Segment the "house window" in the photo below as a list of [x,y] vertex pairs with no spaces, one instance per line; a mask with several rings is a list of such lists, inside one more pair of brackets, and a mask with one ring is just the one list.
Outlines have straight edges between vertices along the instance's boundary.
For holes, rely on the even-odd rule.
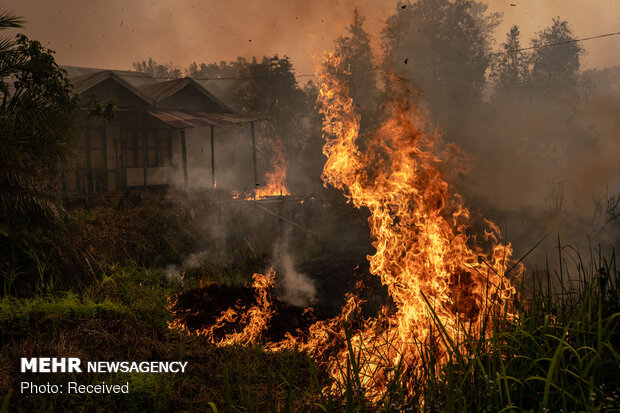
[[142,130],[137,128],[121,128],[122,167],[131,168],[143,167],[144,163],[143,147]]
[[75,180],[75,185],[69,185],[69,188],[85,193],[102,192],[107,191],[106,160],[106,139],[105,128],[90,128],[78,135],[78,157],[74,172]]
[[[172,141],[171,136],[171,131],[167,129],[146,129],[147,143],[147,167],[154,167],[171,166]],[[143,129],[135,128],[123,128],[121,131],[121,140],[123,167],[128,168],[144,167],[144,152]]]
[[148,131],[148,161],[147,165],[150,167],[154,167],[171,166],[171,131],[164,129],[152,129]]

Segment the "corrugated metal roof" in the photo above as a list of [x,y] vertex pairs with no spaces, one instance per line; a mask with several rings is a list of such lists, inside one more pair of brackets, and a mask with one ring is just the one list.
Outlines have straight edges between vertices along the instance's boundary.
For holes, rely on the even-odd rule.
[[234,124],[242,124],[261,120],[260,118],[229,113],[223,114],[219,114],[207,112],[195,111],[167,110],[152,109],[147,112],[158,119],[172,127],[179,129],[213,126],[222,126]]
[[[112,72],[133,86],[137,88],[174,81],[180,79],[166,79],[156,78],[150,73],[141,72],[126,70],[119,70],[98,68],[71,66],[62,65],[61,68],[67,71],[68,76],[72,82],[79,77],[107,71]],[[225,95],[220,86],[215,82],[211,80],[204,80],[189,78],[195,83],[204,89],[219,101],[223,103],[228,109],[235,103],[230,100],[230,96]]]
[[113,79],[125,87],[133,93],[149,104],[153,104],[153,100],[145,93],[128,82],[123,78],[115,73],[114,71],[108,70],[101,71],[87,74],[70,79],[76,93],[82,93],[93,87],[103,81],[109,78]]
[[152,74],[148,73],[125,70],[120,70],[97,68],[70,66],[61,66],[62,69],[66,70],[69,77],[72,80],[81,76],[102,72],[112,72],[116,75],[124,79],[125,81],[133,86],[138,88],[144,85],[149,84],[162,82],[162,79],[154,78]]
[[[247,116],[234,113],[214,95],[201,84],[192,78],[165,80],[154,78],[151,74],[131,71],[111,70],[70,66],[62,66],[66,70],[76,93],[82,93],[108,78],[112,78],[145,101],[152,107],[147,112],[154,117],[174,128],[180,129],[210,126],[220,126],[247,123],[264,119],[253,116]],[[190,85],[206,96],[221,108],[221,112],[216,113],[203,111],[180,110],[174,109],[161,109],[156,107],[157,103],[168,97],[173,95],[188,85]]]
[[155,104],[173,95],[187,86],[191,86],[205,96],[215,104],[221,108],[222,112],[233,112],[215,96],[203,86],[191,78],[186,77],[182,78],[144,85],[140,87],[143,92],[152,98]]

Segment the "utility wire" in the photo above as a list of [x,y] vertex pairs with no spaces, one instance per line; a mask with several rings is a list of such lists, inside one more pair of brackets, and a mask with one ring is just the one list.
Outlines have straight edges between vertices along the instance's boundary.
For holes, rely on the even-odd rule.
[[540,49],[544,48],[558,45],[574,43],[595,39],[613,36],[620,35],[620,30],[619,32],[615,32],[598,35],[579,39],[572,39],[559,42],[552,43],[535,46],[524,48],[519,49],[519,51],[524,51],[536,49]]
[[[216,80],[243,80],[264,79],[294,77],[294,78],[317,77],[319,76],[315,74],[291,74],[287,75],[256,76],[238,77],[190,77],[194,80],[203,80],[207,81]],[[586,41],[596,39],[620,35],[620,31],[577,39],[573,39],[557,42],[522,48],[518,49],[519,52],[545,48],[549,47]],[[168,77],[151,75],[144,71],[144,75],[131,73],[132,74],[122,74],[123,77],[148,78],[174,80]],[[366,71],[380,71],[383,69],[377,68],[369,69]],[[499,55],[504,52],[495,52],[494,55]],[[335,74],[339,74],[344,72],[336,72]]]

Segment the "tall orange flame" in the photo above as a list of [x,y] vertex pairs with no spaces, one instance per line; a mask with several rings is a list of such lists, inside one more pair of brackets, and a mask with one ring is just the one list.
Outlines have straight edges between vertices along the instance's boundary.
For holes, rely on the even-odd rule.
[[[437,342],[441,361],[445,360],[446,343],[432,336],[432,326],[436,325],[452,342],[462,342],[464,331],[479,331],[484,320],[510,308],[515,290],[505,275],[512,252],[511,246],[498,243],[499,229],[488,221],[489,229],[485,234],[486,242],[492,244],[488,253],[472,245],[475,240],[468,236],[470,213],[440,174],[440,168],[448,153],[440,153],[438,133],[426,133],[428,128],[423,111],[411,102],[407,84],[395,76],[390,77],[390,99],[386,104],[390,117],[370,136],[363,152],[357,146],[360,118],[345,86],[332,74],[334,70],[321,73],[318,102],[324,119],[323,128],[325,143],[323,151],[327,158],[322,177],[324,182],[344,191],[355,207],[370,209],[369,223],[376,254],[369,256],[371,273],[380,277],[395,305],[395,313],[390,319],[390,327],[380,335],[388,339],[390,351],[365,354],[362,386],[381,392],[386,384],[389,369],[400,362],[407,366],[420,367],[419,343]],[[369,329],[351,338],[356,345],[374,338],[377,334]],[[340,68],[339,60],[330,54],[325,67]]]

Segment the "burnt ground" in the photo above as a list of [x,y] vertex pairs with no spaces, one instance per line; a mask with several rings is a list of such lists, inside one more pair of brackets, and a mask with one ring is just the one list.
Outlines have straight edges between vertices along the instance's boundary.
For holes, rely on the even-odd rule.
[[[202,288],[180,293],[176,297],[176,301],[172,308],[174,318],[180,321],[190,330],[196,330],[213,325],[220,314],[227,309],[232,308],[239,312],[249,308],[256,303],[254,296],[255,290],[250,287],[225,286],[212,284]],[[276,297],[272,297],[272,304],[275,311],[270,321],[268,329],[263,333],[263,339],[267,341],[278,341],[285,338],[287,332],[294,333],[297,329],[304,331],[317,320],[313,312],[289,305],[285,303]],[[245,325],[231,323],[215,331],[215,340],[220,339],[229,334],[241,331]]]
[[[316,260],[299,265],[296,269],[312,277],[316,282],[318,299],[311,311],[288,304],[277,297],[278,289],[272,290],[272,302],[275,311],[270,321],[268,329],[263,333],[263,341],[278,341],[285,338],[286,332],[297,336],[296,332],[304,333],[314,322],[331,318],[339,314],[345,302],[345,293],[354,292],[364,301],[361,316],[366,317],[376,314],[380,307],[388,302],[386,290],[381,286],[377,277],[368,274],[368,264],[366,260],[359,264],[359,257],[351,257],[337,260]],[[211,284],[201,288],[179,293],[172,308],[173,316],[192,331],[198,330],[213,325],[220,314],[231,307],[240,313],[256,303],[254,289],[249,286],[230,286]],[[228,334],[241,331],[245,324],[230,323],[217,330],[215,340],[219,339]],[[363,283],[363,287],[356,285],[360,279]]]

